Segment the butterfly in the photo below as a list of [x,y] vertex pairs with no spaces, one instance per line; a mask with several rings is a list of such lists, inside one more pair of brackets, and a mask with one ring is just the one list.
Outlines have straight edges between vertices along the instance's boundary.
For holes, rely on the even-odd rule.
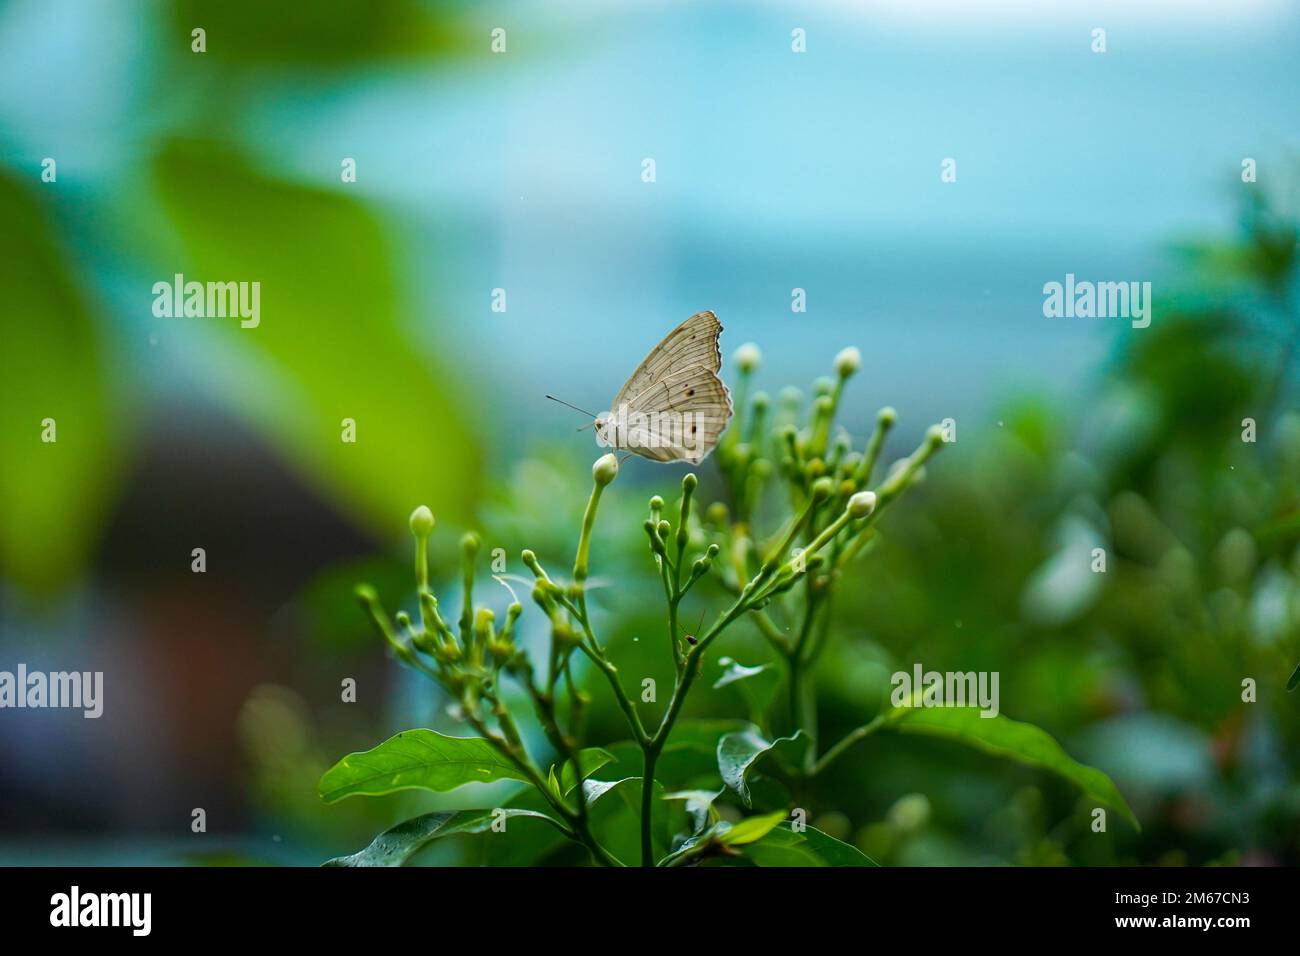
[[658,462],[684,461],[696,465],[714,449],[734,412],[729,390],[719,376],[721,365],[720,337],[723,327],[713,312],[705,311],[695,314],[669,333],[647,356],[616,395],[610,411],[596,416],[593,423],[599,445],[624,450]]

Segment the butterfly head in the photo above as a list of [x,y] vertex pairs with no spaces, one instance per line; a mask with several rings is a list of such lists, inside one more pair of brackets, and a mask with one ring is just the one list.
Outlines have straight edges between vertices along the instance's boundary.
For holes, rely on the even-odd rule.
[[595,430],[597,441],[602,447],[614,447],[616,435],[614,417],[611,412],[606,411],[598,414],[592,423]]

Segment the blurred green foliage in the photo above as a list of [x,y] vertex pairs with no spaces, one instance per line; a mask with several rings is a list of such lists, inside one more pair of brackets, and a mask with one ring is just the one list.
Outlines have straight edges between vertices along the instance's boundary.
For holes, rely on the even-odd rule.
[[[412,313],[413,284],[395,265],[396,231],[390,216],[339,188],[337,165],[309,183],[267,171],[254,163],[264,132],[252,119],[285,64],[305,68],[293,82],[329,86],[343,71],[418,56],[425,65],[469,50],[466,6],[387,0],[361,5],[333,2],[305,7],[242,2],[214,5],[177,1],[161,7],[161,44],[135,76],[143,114],[123,119],[120,140],[104,144],[103,155],[116,157],[110,181],[80,180],[63,166],[56,181],[42,183],[40,166],[28,166],[25,179],[0,171],[0,278],[8,301],[0,373],[0,490],[7,514],[0,526],[0,572],[30,596],[48,599],[80,574],[152,423],[196,398],[220,403],[262,435],[301,478],[359,524],[382,535],[393,534],[411,499],[435,496],[448,516],[468,516],[479,487],[480,446],[454,363],[429,354],[421,328],[447,318]],[[240,329],[237,319],[154,318],[150,288],[182,272],[188,280],[261,283],[262,319],[258,328]],[[205,55],[190,53],[190,30],[207,31]],[[340,441],[343,418],[356,420],[356,444]],[[57,442],[41,442],[45,419],[55,420]]]

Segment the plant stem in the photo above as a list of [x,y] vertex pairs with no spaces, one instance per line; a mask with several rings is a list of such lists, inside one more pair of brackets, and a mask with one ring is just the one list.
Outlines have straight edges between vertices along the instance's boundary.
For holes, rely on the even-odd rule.
[[885,724],[886,716],[881,714],[868,723],[857,728],[852,731],[830,748],[826,752],[816,763],[812,769],[811,775],[815,776],[824,771],[826,767],[854,744],[880,729]]
[[654,774],[657,761],[661,748],[661,744],[653,744],[643,748],[642,797],[641,812],[641,867],[651,867],[655,865],[652,837],[652,821],[654,798]]

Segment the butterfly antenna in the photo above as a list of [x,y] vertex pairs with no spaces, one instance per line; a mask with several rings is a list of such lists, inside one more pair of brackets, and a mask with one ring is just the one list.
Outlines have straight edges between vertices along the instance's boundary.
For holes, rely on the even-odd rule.
[[547,393],[546,398],[586,415],[594,421],[597,416],[577,406],[557,398]]
[[514,603],[519,603],[517,595],[504,576],[494,574],[493,578],[508,590]]

